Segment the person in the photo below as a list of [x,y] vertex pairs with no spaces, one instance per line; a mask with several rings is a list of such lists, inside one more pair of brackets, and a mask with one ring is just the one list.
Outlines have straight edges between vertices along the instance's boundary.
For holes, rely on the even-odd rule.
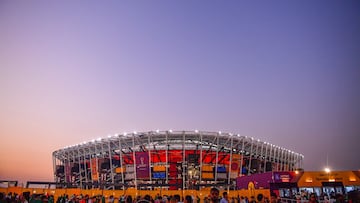
[[176,197],[174,196],[170,196],[170,201],[168,202],[173,203],[178,203],[178,201]]
[[261,193],[257,195],[257,203],[264,203],[263,199],[264,199],[263,193],[262,195]]
[[319,203],[316,197],[316,193],[311,193],[310,196],[308,203]]
[[344,203],[345,202],[344,197],[343,195],[338,193],[337,195],[336,193],[335,199],[336,197],[335,203]]
[[125,202],[128,203],[132,203],[133,202],[131,194],[130,196],[129,194],[126,198]]
[[186,195],[185,200],[185,202],[183,203],[193,203],[193,200],[191,196],[190,195]]
[[18,202],[23,203],[28,203],[28,202],[24,196],[22,194],[19,198],[20,201]]
[[276,193],[271,193],[270,196],[270,203],[277,203],[278,202]]
[[114,196],[112,195],[110,195],[108,199],[108,203],[114,203]]
[[181,198],[179,194],[175,194],[174,197],[178,203],[182,203]]
[[227,192],[223,192],[223,196],[220,201],[220,203],[229,203],[228,199],[228,195]]
[[251,196],[250,199],[249,203],[256,203],[255,197],[253,196]]
[[211,187],[209,198],[210,196],[210,202],[213,203],[219,203],[219,189],[218,189],[214,187],[212,189]]

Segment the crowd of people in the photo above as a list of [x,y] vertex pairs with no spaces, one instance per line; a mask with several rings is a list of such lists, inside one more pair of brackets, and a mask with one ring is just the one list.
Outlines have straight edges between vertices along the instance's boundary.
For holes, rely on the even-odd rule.
[[131,195],[125,195],[118,197],[111,195],[107,197],[100,195],[91,196],[87,195],[67,195],[65,194],[55,198],[53,195],[35,194],[25,193],[21,194],[11,193],[5,194],[0,192],[0,203],[279,203],[283,202],[290,203],[319,203],[319,199],[323,203],[341,203],[350,202],[345,200],[343,195],[336,195],[336,200],[327,202],[316,196],[316,193],[312,193],[301,197],[300,199],[296,198],[292,201],[280,199],[275,193],[271,193],[270,198],[267,197],[262,194],[258,194],[250,197],[245,196],[229,197],[228,193],[224,192],[220,195],[219,189],[215,188],[211,188],[209,195],[201,199],[198,195],[196,197],[189,195],[182,197],[178,194],[168,196],[159,194],[154,197],[148,195],[132,197]]
[[195,196],[187,195],[182,198],[179,194],[171,195],[159,195],[159,194],[154,197],[148,195],[132,197],[131,195],[126,195],[118,197],[114,197],[113,195],[106,197],[103,195],[97,195],[93,196],[85,195],[68,195],[64,194],[56,198],[52,195],[36,194],[22,194],[10,193],[6,195],[4,193],[0,193],[0,203],[65,203],[201,203],[199,202],[208,203],[271,203],[268,199],[261,194],[257,195],[257,200],[253,197],[250,198],[250,200],[246,197],[236,197],[229,198],[227,192],[223,192],[221,197],[217,188],[212,188],[209,195],[202,199],[198,196],[194,197]]

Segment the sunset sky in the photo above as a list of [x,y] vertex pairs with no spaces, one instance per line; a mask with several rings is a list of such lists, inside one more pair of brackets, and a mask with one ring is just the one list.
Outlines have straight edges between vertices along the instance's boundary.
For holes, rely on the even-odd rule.
[[197,130],[230,132],[253,137],[304,154],[304,170],[323,170],[327,164],[333,170],[360,170],[360,0],[338,1],[217,1],[213,0],[179,1],[144,0],[136,1],[27,1],[0,0],[0,179],[26,181],[53,181],[52,152],[63,147],[118,133],[138,131],[163,130]]

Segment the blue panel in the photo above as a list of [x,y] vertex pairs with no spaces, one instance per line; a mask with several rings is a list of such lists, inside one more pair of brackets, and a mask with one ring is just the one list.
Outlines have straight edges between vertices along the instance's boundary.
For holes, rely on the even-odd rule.
[[166,176],[165,172],[154,172],[153,174],[153,178],[158,179],[165,179],[166,177]]
[[226,168],[222,166],[220,166],[217,168],[217,172],[220,173],[226,173]]

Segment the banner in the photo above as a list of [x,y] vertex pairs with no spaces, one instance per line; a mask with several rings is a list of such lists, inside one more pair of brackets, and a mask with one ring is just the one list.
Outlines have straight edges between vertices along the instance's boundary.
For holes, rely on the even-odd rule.
[[92,180],[94,181],[98,181],[99,177],[98,176],[97,166],[97,162],[96,158],[92,158],[94,159],[91,159],[91,168]]
[[232,173],[233,172],[238,172],[240,167],[241,157],[241,155],[237,154],[233,154],[232,157],[232,162],[230,168]]
[[140,179],[148,179],[149,177],[150,172],[149,169],[149,156],[148,152],[138,152],[137,151],[135,160],[136,166],[136,170],[137,178]]
[[273,172],[273,178],[275,183],[286,182],[290,182],[293,177],[292,176],[290,172],[280,171],[278,172]]
[[66,174],[65,180],[66,182],[70,182],[71,180],[71,169],[73,164],[71,163],[65,163],[65,176]]

